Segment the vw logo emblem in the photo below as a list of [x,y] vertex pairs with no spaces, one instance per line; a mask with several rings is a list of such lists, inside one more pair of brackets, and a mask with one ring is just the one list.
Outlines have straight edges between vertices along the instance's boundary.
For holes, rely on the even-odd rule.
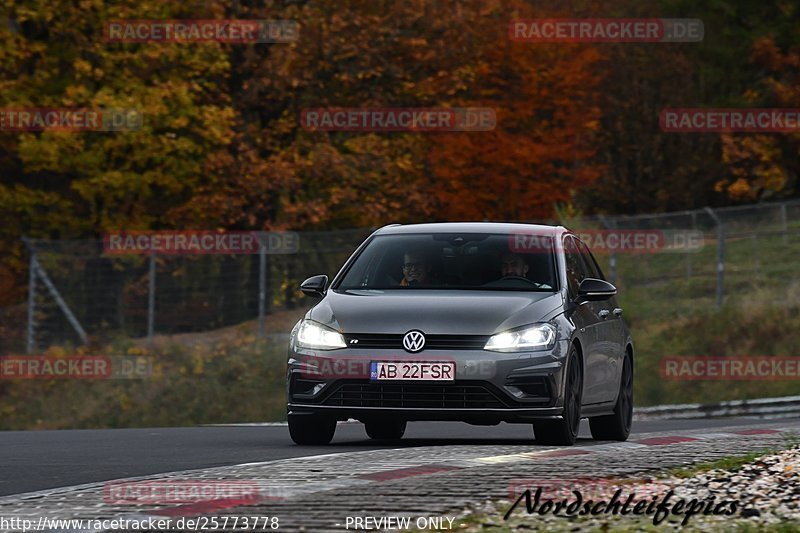
[[413,353],[418,352],[422,350],[425,344],[425,337],[421,331],[410,331],[403,336],[402,344],[406,351]]

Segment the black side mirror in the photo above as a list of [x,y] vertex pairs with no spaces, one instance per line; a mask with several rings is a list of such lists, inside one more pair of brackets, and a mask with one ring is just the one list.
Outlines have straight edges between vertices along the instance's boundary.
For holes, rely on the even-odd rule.
[[579,304],[590,301],[601,301],[606,300],[616,295],[617,291],[616,287],[612,284],[603,280],[592,278],[585,278],[579,285],[576,303]]
[[328,282],[328,277],[325,275],[319,275],[308,278],[300,284],[300,289],[305,295],[319,298],[324,296],[326,287]]

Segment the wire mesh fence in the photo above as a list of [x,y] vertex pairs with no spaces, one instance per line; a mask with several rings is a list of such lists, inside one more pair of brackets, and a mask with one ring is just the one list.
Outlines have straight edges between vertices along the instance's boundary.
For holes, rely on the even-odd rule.
[[369,233],[368,229],[331,232],[307,232],[300,235],[300,247],[292,253],[270,255],[252,254],[203,255],[151,254],[129,255],[108,254],[102,240],[58,241],[28,240],[33,275],[29,284],[29,299],[22,318],[22,306],[5,310],[6,314],[0,316],[8,330],[1,348],[6,352],[25,350],[32,353],[54,345],[101,344],[115,338],[134,338],[157,334],[177,334],[211,330],[248,321],[281,309],[292,309],[301,304],[297,288],[304,279],[314,274],[335,271]]
[[[304,232],[299,234],[299,248],[293,253],[274,255],[253,254],[175,255],[156,254],[124,255],[109,254],[100,240],[62,241],[27,240],[32,265],[27,303],[0,310],[0,353],[41,352],[52,345],[102,344],[116,338],[137,338],[207,331],[256,320],[263,333],[265,323],[274,312],[308,307],[297,287],[308,276],[323,273],[331,276],[372,230],[357,229],[327,232]],[[795,265],[800,249],[800,201],[638,216],[588,217],[560,222],[574,230],[602,232],[605,236],[628,231],[659,232],[668,236],[657,250],[640,251],[590,245],[609,279],[625,290],[636,291],[642,298],[655,298],[678,313],[697,305],[721,306],[730,295],[755,289],[780,293],[789,284],[798,282]],[[693,243],[675,241],[688,235],[696,237]]]

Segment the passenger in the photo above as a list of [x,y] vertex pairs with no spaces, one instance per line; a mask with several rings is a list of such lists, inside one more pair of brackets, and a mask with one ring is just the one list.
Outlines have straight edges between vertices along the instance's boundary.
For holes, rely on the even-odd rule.
[[526,278],[529,270],[529,266],[519,254],[509,253],[504,253],[501,258],[501,272],[503,278],[514,277],[521,277]]

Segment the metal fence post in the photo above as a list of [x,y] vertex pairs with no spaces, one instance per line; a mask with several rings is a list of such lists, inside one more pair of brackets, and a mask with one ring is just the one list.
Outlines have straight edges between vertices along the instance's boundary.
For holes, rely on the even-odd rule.
[[51,280],[48,274],[41,266],[36,255],[31,257],[31,264],[36,272],[36,274],[41,280],[53,298],[65,317],[84,344],[88,344],[88,336],[75,315],[69,307]]
[[[30,355],[36,350],[35,335],[35,325],[36,283],[37,279],[36,274],[36,252],[30,244],[28,247],[30,253],[29,272],[28,302],[27,317],[27,332],[26,353]],[[28,244],[27,239],[23,237],[23,241]]]
[[65,317],[84,344],[88,344],[88,337],[85,331],[69,307],[66,303],[46,272],[39,263],[35,247],[28,238],[24,237],[21,239],[31,254],[30,260],[29,287],[28,318],[28,336],[26,346],[26,350],[30,353],[36,348],[35,337],[34,339],[35,329],[35,300],[36,280],[37,276],[42,282],[53,298]]
[[155,251],[151,251],[149,259],[149,281],[148,304],[147,333],[147,344],[150,349],[154,349],[154,335],[155,301],[156,279],[156,256]]
[[724,265],[725,243],[725,231],[723,222],[710,207],[705,207],[705,209],[717,224],[717,275],[716,298],[716,304],[718,308],[721,307],[724,295]]
[[758,236],[758,232],[751,234],[752,251],[754,263],[754,268],[756,277],[760,276],[760,262],[759,255]]
[[266,239],[261,239],[259,254],[259,288],[258,311],[258,324],[257,337],[262,340],[265,336],[265,320],[266,298],[266,269],[267,265],[266,248]]
[[781,202],[780,210],[781,208],[781,218],[783,234],[783,244],[786,245],[788,244],[788,229],[786,204]]
[[[687,254],[686,252],[687,262],[687,279],[691,278],[692,274],[692,255],[691,251],[687,249]],[[692,222],[692,231],[696,231],[696,226],[697,214],[694,210],[691,214]]]
[[718,228],[718,247],[717,270],[717,307],[721,307],[724,299],[724,278],[725,256],[725,225],[720,221]]
[[[611,248],[609,256],[609,281],[615,285],[617,278],[617,261],[615,249]],[[601,215],[599,217],[606,229],[616,229],[616,222],[615,220],[609,223],[608,219],[605,216]]]

